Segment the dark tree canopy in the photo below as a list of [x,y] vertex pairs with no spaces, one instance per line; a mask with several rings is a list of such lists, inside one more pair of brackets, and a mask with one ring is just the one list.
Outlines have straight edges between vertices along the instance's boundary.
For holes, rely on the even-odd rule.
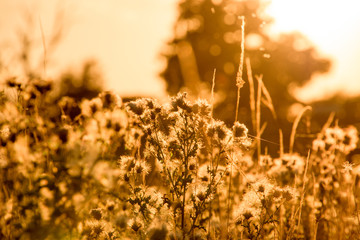
[[[265,4],[259,0],[181,0],[178,6],[179,13],[174,28],[174,35],[172,40],[168,42],[163,54],[167,60],[167,67],[161,74],[167,85],[167,90],[171,95],[183,90],[187,91],[196,96],[200,94],[202,90],[211,88],[212,76],[216,67],[216,93],[219,101],[215,107],[214,112],[215,116],[230,124],[234,121],[236,101],[236,91],[235,80],[239,63],[241,39],[241,21],[238,16],[244,16],[246,24],[245,29],[245,57],[249,57],[251,62],[253,75],[263,74],[263,81],[270,93],[280,121],[286,121],[286,108],[297,100],[288,92],[289,84],[300,86],[309,81],[314,73],[320,73],[328,71],[330,67],[330,61],[319,56],[314,47],[309,44],[305,37],[297,33],[282,35],[275,40],[266,34],[266,25],[271,24],[272,20],[264,13]],[[251,115],[249,111],[249,87],[246,83],[241,92],[239,121],[249,123]],[[244,79],[247,83],[246,71],[244,66]]]

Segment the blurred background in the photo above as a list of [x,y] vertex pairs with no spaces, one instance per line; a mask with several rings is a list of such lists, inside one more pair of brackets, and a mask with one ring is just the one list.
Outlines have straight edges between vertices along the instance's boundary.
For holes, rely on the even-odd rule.
[[[238,16],[245,16],[245,56],[249,57],[254,75],[263,74],[263,81],[271,96],[278,119],[274,120],[270,112],[264,107],[263,121],[269,124],[262,137],[278,143],[277,127],[282,126],[287,140],[291,127],[291,123],[303,105],[310,104],[313,108],[311,129],[304,121],[303,130],[305,138],[320,129],[331,112],[335,112],[340,123],[360,125],[360,69],[357,62],[360,57],[360,16],[357,12],[360,2],[352,0],[337,1],[327,0],[133,0],[80,0],[76,1],[14,0],[0,0],[0,73],[2,80],[11,77],[27,76],[53,79],[61,82],[61,88],[67,95],[88,97],[95,96],[97,91],[111,89],[128,98],[148,96],[162,99],[181,91],[188,91],[193,98],[202,97],[209,98],[213,72],[216,68],[215,107],[215,116],[231,124],[234,120],[236,97],[235,77],[239,63],[241,36],[241,21]],[[244,79],[246,83],[241,93],[239,121],[246,123],[253,133],[249,100],[249,86],[244,68]],[[279,146],[269,146],[270,150]],[[71,79],[80,79],[77,83]]]

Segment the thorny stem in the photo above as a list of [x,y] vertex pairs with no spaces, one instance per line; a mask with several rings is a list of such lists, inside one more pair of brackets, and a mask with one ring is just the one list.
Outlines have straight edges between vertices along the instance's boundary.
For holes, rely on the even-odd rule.
[[182,113],[181,115],[184,120],[184,127],[182,130],[184,135],[182,138],[178,131],[176,131],[177,137],[183,141],[181,146],[182,152],[183,150],[183,155],[184,173],[182,179],[182,196],[181,217],[181,228],[183,232],[183,239],[185,239],[185,212],[186,194],[188,182],[189,173],[188,169],[190,153],[193,151],[196,145],[195,139],[194,135],[195,133],[192,128],[190,132],[189,129],[188,118],[185,114],[185,117]]
[[299,210],[299,215],[298,219],[297,228],[299,228],[300,224],[302,208],[303,203],[305,195],[306,178],[308,167],[310,156],[310,150],[308,151],[308,155],[307,157],[305,169],[303,177],[303,181],[302,192],[300,203]]
[[261,104],[261,96],[262,92],[261,88],[262,82],[262,76],[258,77],[257,76],[258,84],[257,98],[256,105],[256,124],[257,150],[257,155],[258,159],[256,163],[257,163],[260,161],[261,151],[261,140],[260,142],[261,135],[260,131],[261,115],[261,108],[260,110]]
[[[201,209],[205,204],[206,200],[212,193],[211,186],[215,186],[212,188],[216,188],[220,183],[224,174],[220,174],[220,177],[218,181],[216,183],[215,180],[216,180],[215,177],[214,177],[210,179],[209,188],[207,192],[205,197],[204,198],[198,206],[198,209]],[[196,226],[196,221],[201,212],[202,211],[196,211],[196,214],[194,218],[193,217],[193,222],[191,228],[189,232],[193,231],[193,230]]]
[[229,234],[229,225],[230,213],[231,197],[231,185],[232,181],[231,183],[232,173],[232,163],[230,167],[229,182],[228,192],[227,207],[227,234]]
[[[149,136],[155,144],[157,148],[157,151],[160,153],[161,157],[164,167],[165,174],[167,174],[169,178],[170,182],[171,186],[172,185],[175,194],[178,199],[180,198],[179,194],[176,190],[175,184],[173,179],[169,170],[166,166],[165,157],[160,144],[159,137],[157,131],[155,131],[155,138],[151,135]],[[142,118],[140,118],[141,122],[145,125],[145,123]],[[157,127],[155,123],[154,123],[153,127],[155,128],[153,129],[157,129]]]
[[[140,199],[141,203],[144,199],[144,197],[143,196],[139,196],[132,185],[131,185],[130,181],[128,184],[130,187],[131,191],[132,191],[134,196],[138,199]],[[150,221],[149,220],[145,214],[144,209],[140,208],[140,210],[141,214],[146,222]],[[145,190],[146,192],[146,189]]]

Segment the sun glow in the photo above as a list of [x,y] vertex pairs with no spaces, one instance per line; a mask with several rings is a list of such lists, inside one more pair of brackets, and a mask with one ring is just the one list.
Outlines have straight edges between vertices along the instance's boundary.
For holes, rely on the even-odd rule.
[[[317,49],[321,54],[331,58],[333,62],[331,72],[327,75],[316,77],[312,83],[298,93],[298,97],[305,101],[307,100],[325,97],[324,94],[329,94],[333,92],[341,91],[345,94],[356,95],[360,93],[360,82],[358,78],[359,70],[353,63],[358,57],[360,53],[360,48],[358,44],[360,37],[360,15],[357,13],[360,8],[360,1],[348,0],[341,1],[329,0],[269,0],[270,3],[267,9],[267,13],[274,18],[274,24],[269,25],[270,35],[275,35],[282,32],[299,32],[306,36],[311,43],[315,45]],[[319,94],[319,89],[326,89],[323,94]]]
[[[299,31],[307,36],[316,43],[321,44],[330,38],[335,37],[337,35],[333,30],[340,29],[340,25],[345,28],[344,23],[348,21],[348,18],[352,16],[355,9],[352,7],[354,0],[351,5],[347,4],[347,0],[343,1],[340,5],[339,1],[319,0],[272,0],[267,12],[274,17],[275,22],[272,29],[276,31]],[[360,6],[360,2],[356,5]]]

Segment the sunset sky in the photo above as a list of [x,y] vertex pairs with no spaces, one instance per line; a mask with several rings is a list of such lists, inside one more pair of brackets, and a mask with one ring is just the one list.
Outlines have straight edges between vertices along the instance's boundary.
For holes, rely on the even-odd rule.
[[[0,58],[6,65],[7,72],[12,72],[13,48],[16,34],[20,26],[27,28],[23,16],[25,12],[33,14],[35,20],[32,28],[34,38],[39,44],[37,56],[41,56],[42,52],[40,22],[43,28],[45,39],[49,39],[52,32],[55,15],[60,8],[64,14],[63,22],[65,31],[61,42],[51,59],[47,71],[47,76],[54,77],[64,70],[79,67],[83,61],[90,58],[98,60],[105,78],[107,88],[115,90],[124,96],[134,95],[157,96],[166,96],[163,83],[158,75],[164,64],[159,57],[160,50],[166,40],[170,39],[172,32],[172,26],[176,18],[176,0],[108,0],[104,1],[96,0],[60,1],[32,0],[0,0],[0,43],[1,49]],[[323,55],[333,60],[333,68],[329,74],[318,76],[307,86],[303,89],[296,91],[297,96],[304,101],[321,98],[337,91],[353,95],[360,94],[360,69],[357,64],[360,57],[360,16],[358,12],[360,8],[360,2],[355,0],[334,1],[330,0],[274,0],[268,11],[275,19],[275,24],[270,28],[274,35],[282,31],[299,31],[306,35],[310,41],[314,43]]]

